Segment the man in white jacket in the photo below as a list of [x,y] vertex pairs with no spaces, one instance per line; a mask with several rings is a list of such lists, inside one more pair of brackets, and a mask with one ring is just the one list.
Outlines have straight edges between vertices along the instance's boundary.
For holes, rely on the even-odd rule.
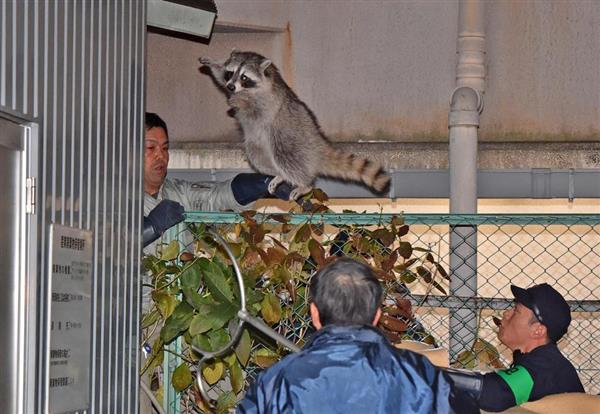
[[[268,195],[267,187],[273,177],[252,173],[243,173],[223,182],[190,182],[182,180],[172,180],[166,178],[169,159],[169,139],[167,125],[156,113],[146,113],[145,120],[144,179],[144,214],[143,241],[145,253],[154,253],[156,249],[154,241],[160,237],[164,231],[183,220],[183,211],[220,211],[227,210],[240,211],[258,199]],[[276,194],[279,198],[287,199],[290,189],[288,185],[279,185]]]

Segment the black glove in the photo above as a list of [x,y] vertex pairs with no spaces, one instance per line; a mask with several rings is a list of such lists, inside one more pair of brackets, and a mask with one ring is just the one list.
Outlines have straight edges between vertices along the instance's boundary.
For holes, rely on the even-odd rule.
[[145,247],[160,237],[164,231],[170,228],[176,224],[184,220],[184,209],[182,205],[172,200],[163,200],[148,214],[150,215],[144,217],[142,236],[143,240],[143,247]]
[[[268,186],[273,177],[256,173],[241,173],[234,177],[231,184],[231,188],[235,199],[240,205],[246,205],[268,195]],[[274,195],[278,198],[288,201],[292,188],[288,183],[284,182],[277,187]]]
[[450,368],[440,368],[448,376],[452,382],[454,393],[456,401],[461,400],[462,404],[460,405],[469,405],[469,403],[476,404],[479,400],[481,395],[483,384],[483,374],[477,372],[466,370]]

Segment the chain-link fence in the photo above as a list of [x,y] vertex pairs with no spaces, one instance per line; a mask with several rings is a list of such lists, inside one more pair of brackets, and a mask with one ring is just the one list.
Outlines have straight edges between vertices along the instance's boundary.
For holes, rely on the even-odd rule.
[[[499,351],[499,363],[509,365],[512,353],[497,340],[497,328],[493,318],[501,318],[501,312],[512,305],[511,283],[523,287],[546,282],[555,287],[570,303],[573,319],[568,333],[559,343],[560,348],[577,369],[586,392],[600,394],[600,215],[404,215],[399,222],[397,216],[366,214],[324,214],[316,215],[254,216],[261,227],[262,254],[257,254],[253,261],[270,261],[268,246],[290,253],[294,250],[309,258],[299,265],[290,265],[290,273],[318,268],[329,256],[346,254],[360,257],[376,266],[387,267],[382,277],[388,293],[387,304],[401,298],[410,300],[414,317],[407,320],[402,330],[388,330],[388,338],[406,339],[427,340],[450,350],[451,362],[473,368],[485,368],[475,354],[483,348],[473,347],[477,338],[484,340]],[[273,329],[301,346],[312,331],[306,308],[308,279],[274,277],[272,272],[270,279],[283,287],[274,290],[283,310],[278,322],[272,324]],[[239,226],[249,217],[230,213],[191,213],[178,229],[177,237],[187,250],[199,252],[204,248],[198,237],[198,227],[208,223],[234,245],[244,238],[251,241],[254,236]],[[265,360],[277,356],[265,350],[265,342],[254,341],[253,360],[245,367],[244,376],[247,383],[259,372]],[[363,242],[358,235],[368,234],[380,243],[376,252],[369,255],[360,249]],[[178,412],[182,406],[172,391],[164,400],[170,412]],[[214,397],[231,386],[222,379],[213,386]],[[392,239],[377,230],[395,221]],[[165,368],[171,370],[176,366],[171,353],[165,360]],[[258,276],[256,283],[265,285],[271,282]],[[166,393],[170,376],[165,374]],[[297,237],[304,231],[307,237]],[[403,312],[391,312],[393,317]],[[311,245],[310,238],[318,242]]]

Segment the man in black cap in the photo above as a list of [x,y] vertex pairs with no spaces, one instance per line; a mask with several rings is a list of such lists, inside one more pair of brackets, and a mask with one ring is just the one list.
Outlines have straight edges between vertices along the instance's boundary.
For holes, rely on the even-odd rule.
[[537,400],[547,395],[570,392],[585,392],[573,365],[562,354],[556,344],[567,331],[571,320],[570,308],[563,296],[548,284],[544,283],[525,289],[512,285],[511,290],[515,298],[515,307],[504,312],[498,335],[500,341],[513,351],[513,363],[509,369],[498,371],[484,375],[479,402],[480,408],[487,411],[501,411],[524,402]]

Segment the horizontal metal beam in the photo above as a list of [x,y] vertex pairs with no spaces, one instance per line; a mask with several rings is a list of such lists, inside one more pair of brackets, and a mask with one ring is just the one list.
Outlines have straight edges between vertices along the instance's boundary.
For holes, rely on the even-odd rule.
[[[510,308],[515,300],[511,298],[504,299],[477,297],[467,297],[424,295],[411,295],[407,297],[414,306],[422,307],[424,306],[429,307],[455,309],[471,309],[475,310],[482,309],[488,309],[501,311]],[[575,301],[567,301],[570,307],[572,312],[600,312],[600,300],[579,300]]]
[[[535,168],[527,169],[478,170],[478,198],[512,198],[535,199],[566,198],[570,199],[581,198],[600,198],[600,169],[555,169]],[[447,169],[412,169],[390,171],[391,179],[390,192],[383,197],[396,198],[449,198],[449,174]],[[378,197],[362,185],[318,178],[315,186],[322,189],[332,198],[373,198]],[[169,177],[183,179],[190,181],[221,181],[232,177],[241,172],[248,172],[248,169],[169,169]]]

